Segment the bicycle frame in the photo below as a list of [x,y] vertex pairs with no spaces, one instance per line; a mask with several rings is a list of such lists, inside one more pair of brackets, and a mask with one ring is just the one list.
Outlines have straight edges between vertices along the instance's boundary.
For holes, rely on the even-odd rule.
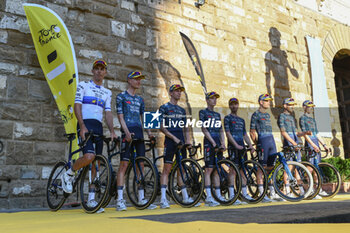
[[[275,153],[277,154],[273,154],[278,156],[278,159],[275,164],[274,167],[270,173],[269,172],[268,178],[268,182],[270,182],[272,178],[275,171],[280,164],[283,164],[284,169],[287,174],[290,181],[294,181],[294,178],[289,168],[286,160],[284,156],[279,153]],[[292,176],[292,180],[291,178]]]

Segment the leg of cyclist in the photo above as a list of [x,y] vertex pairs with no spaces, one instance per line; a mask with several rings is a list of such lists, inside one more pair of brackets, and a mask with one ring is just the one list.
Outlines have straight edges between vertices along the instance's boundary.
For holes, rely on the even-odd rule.
[[173,164],[174,154],[175,156],[176,145],[174,141],[169,138],[166,137],[164,144],[164,160],[163,171],[162,171],[160,179],[161,191],[160,208],[164,209],[166,208],[170,208],[169,202],[166,197],[166,193],[169,176]]
[[[214,160],[214,150],[210,143],[205,143],[204,146],[205,166],[205,171],[204,175],[205,183],[205,188],[207,196],[205,201],[205,205],[208,206],[216,206],[220,204],[215,200],[214,199],[211,192],[211,174],[212,174],[215,161]],[[215,181],[214,185],[219,186],[218,176],[216,172],[216,175],[214,179]]]

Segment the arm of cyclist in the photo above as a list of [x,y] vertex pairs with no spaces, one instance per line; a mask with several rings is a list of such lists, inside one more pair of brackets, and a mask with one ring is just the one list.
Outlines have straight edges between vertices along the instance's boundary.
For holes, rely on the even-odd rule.
[[167,129],[162,126],[164,125],[161,125],[161,129],[160,127],[161,132],[165,134],[165,136],[171,139],[177,144],[179,144],[181,142],[177,137],[170,133]]
[[308,136],[309,135],[305,135],[305,140],[313,147],[314,151],[318,153],[319,151],[320,153],[320,151],[319,147],[315,144],[313,142]]
[[204,135],[209,141],[212,145],[214,147],[216,147],[217,146],[215,141],[214,140],[211,136],[208,130],[204,127],[201,128],[201,129]]
[[255,152],[255,148],[253,146],[249,137],[247,133],[245,133],[243,139],[244,137],[244,141],[248,144],[248,148],[250,149],[251,153],[254,153]]
[[74,111],[76,118],[77,118],[80,129],[80,133],[79,133],[82,140],[85,140],[85,134],[88,133],[88,130],[85,125],[82,117],[82,104],[78,103],[75,103],[74,106]]
[[222,151],[226,151],[225,138],[224,132],[222,127],[220,130],[220,136],[221,148],[224,150]]
[[190,145],[188,146],[189,150],[192,146],[190,135],[190,131],[188,127],[184,127],[185,144],[186,144]]
[[329,149],[323,139],[319,134],[319,132],[316,136],[318,140],[325,150],[328,151]]
[[233,145],[236,149],[241,150],[244,148],[238,144],[233,137],[230,132],[231,131],[225,131],[226,135],[227,138],[230,143],[233,144]]
[[106,123],[108,128],[110,132],[111,141],[113,141],[114,138],[118,138],[117,137],[114,131],[113,120],[113,115],[111,111],[106,111],[105,116]]
[[257,134],[255,129],[250,129],[250,137],[255,145],[256,143],[257,145]]
[[281,128],[281,130],[280,128],[281,134],[283,137],[285,139],[289,142],[294,146],[297,146],[298,145],[289,135],[285,130],[286,129]]
[[132,139],[130,131],[129,131],[125,121],[124,118],[124,114],[117,114],[119,122],[120,122],[122,130],[123,130],[126,136],[125,139],[128,141],[126,142],[130,142]]

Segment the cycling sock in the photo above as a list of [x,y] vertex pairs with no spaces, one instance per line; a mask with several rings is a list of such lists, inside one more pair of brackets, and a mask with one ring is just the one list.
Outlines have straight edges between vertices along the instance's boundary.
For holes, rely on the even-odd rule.
[[144,198],[144,189],[139,189],[138,192],[138,197],[139,201],[143,200]]
[[66,173],[71,176],[74,176],[75,174],[75,172],[71,169],[73,168],[71,168],[67,170]]
[[264,188],[262,184],[258,184],[258,189],[260,194],[263,194],[264,192]]
[[215,193],[217,197],[220,197],[221,196],[221,192],[219,187],[215,187]]
[[286,184],[285,187],[287,195],[288,194],[290,193],[290,184]]
[[95,192],[89,192],[88,197],[88,201],[90,201],[95,199]]
[[212,197],[211,193],[211,189],[210,186],[205,186],[205,189],[207,194],[207,198],[211,198]]
[[188,195],[187,191],[186,186],[182,186],[181,189],[183,200],[187,200],[188,199]]
[[270,191],[270,195],[274,195],[275,193],[274,187],[271,185],[268,186],[268,187]]
[[234,190],[234,186],[230,186],[228,187],[229,189],[229,193],[230,199],[235,196]]
[[161,200],[166,200],[166,193],[167,185],[161,185]]
[[117,201],[124,199],[123,198],[123,190],[124,186],[117,186],[117,190],[118,196]]
[[242,194],[244,195],[248,195],[247,192],[247,186],[242,186]]

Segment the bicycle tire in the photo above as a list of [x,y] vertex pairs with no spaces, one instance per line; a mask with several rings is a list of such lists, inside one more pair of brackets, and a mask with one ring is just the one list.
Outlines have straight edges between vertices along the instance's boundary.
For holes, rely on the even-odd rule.
[[[225,159],[218,161],[217,166],[215,166],[211,174],[211,184],[212,195],[216,201],[218,201],[221,205],[228,206],[233,204],[238,198],[241,191],[241,185],[242,185],[240,172],[236,165],[231,161],[226,159]],[[234,180],[231,183],[231,185],[234,185],[234,195],[233,197],[234,198],[230,197],[229,190],[229,184],[230,184],[228,176],[230,167],[234,171],[236,175]],[[218,175],[219,173],[220,185],[220,190],[222,199],[219,198],[216,193],[215,188],[213,184],[213,179],[215,175],[216,171]],[[219,170],[221,171],[217,172],[217,168],[221,169]]]
[[[204,189],[204,174],[202,169],[200,165],[194,160],[189,158],[181,159],[182,177],[180,171],[180,175],[178,179],[178,174],[179,164],[176,164],[171,171],[169,177],[169,189],[172,199],[178,204],[183,207],[188,208],[193,206],[197,204],[200,200],[202,196]],[[178,184],[178,180],[182,180],[187,191],[188,197],[192,198],[192,202],[188,203],[184,203],[181,193],[182,193],[181,188]]]
[[[254,200],[250,200],[246,198],[241,194],[240,193],[240,198],[241,200],[250,204],[254,204],[258,203],[263,199],[266,194],[268,187],[268,181],[267,174],[265,170],[261,164],[253,160],[248,160],[244,162],[244,168],[245,166],[246,170],[244,173],[245,178],[241,174],[242,180],[242,186],[243,184],[243,180],[244,178],[247,180],[246,184],[247,188],[247,193],[249,197],[253,199]],[[259,193],[258,186],[257,177],[258,177],[257,173],[259,169],[262,172],[263,176],[263,189],[264,189],[263,193]],[[241,167],[240,170],[242,169]]]
[[[321,188],[321,177],[319,172],[317,168],[311,163],[307,161],[303,161],[301,162],[306,168],[310,168],[309,170],[311,173],[313,177],[314,183],[313,188],[309,196],[308,196],[303,199],[307,200],[311,200],[316,197],[319,192]],[[310,171],[311,169],[312,171],[312,172]],[[316,181],[315,179],[316,176]]]
[[65,161],[61,161],[56,163],[51,172],[47,183],[46,194],[47,202],[49,207],[52,211],[56,211],[60,209],[69,195],[65,194],[62,187],[61,177],[67,169],[66,163]]
[[[332,165],[328,163],[322,162],[318,164],[320,171],[321,178],[322,182],[321,189],[322,190],[326,193],[326,195],[322,192],[320,190],[319,195],[323,198],[328,199],[333,197],[339,192],[341,184],[341,177],[339,171]],[[330,186],[331,183],[332,188],[329,192],[329,187],[327,190],[326,188],[327,186]],[[336,182],[330,182],[334,180]]]
[[[311,188],[313,187],[313,179],[311,174],[305,166],[300,163],[293,161],[287,161],[287,166],[294,166],[290,171],[293,177],[288,177],[290,179],[290,187],[292,191],[293,189],[294,196],[289,196],[285,194],[283,190],[285,186],[284,181],[284,176],[285,170],[283,164],[280,164],[276,169],[273,175],[273,183],[275,190],[279,196],[288,201],[294,202],[301,201],[304,197],[309,196],[311,192]],[[298,182],[294,175],[296,171],[297,171],[302,180],[298,180],[303,182],[302,186],[303,190],[302,192],[301,186]]]
[[[100,209],[104,203],[110,189],[111,181],[111,170],[108,161],[104,156],[100,155],[96,155],[92,163],[92,167],[97,161],[99,172],[97,177],[97,174],[91,183],[90,182],[89,165],[83,168],[82,174],[80,178],[80,193],[81,205],[85,212],[90,213],[94,213]],[[87,202],[89,193],[90,183],[94,185],[95,193],[95,200],[97,203],[97,205],[93,207],[88,207]]]
[[[134,174],[134,170],[130,162],[128,166],[126,172],[126,192],[129,200],[136,208],[141,210],[146,208],[152,204],[157,196],[158,188],[156,173],[156,171],[151,160],[146,157],[137,157],[135,160],[135,165],[140,168],[141,168],[143,164],[143,171],[140,179]],[[144,190],[144,197],[148,202],[144,204],[139,204],[138,191],[138,187],[142,186]]]
[[114,171],[113,170],[111,166],[111,182],[109,191],[107,195],[106,199],[101,207],[102,208],[104,208],[108,206],[110,202],[113,197],[116,197],[116,172]]

